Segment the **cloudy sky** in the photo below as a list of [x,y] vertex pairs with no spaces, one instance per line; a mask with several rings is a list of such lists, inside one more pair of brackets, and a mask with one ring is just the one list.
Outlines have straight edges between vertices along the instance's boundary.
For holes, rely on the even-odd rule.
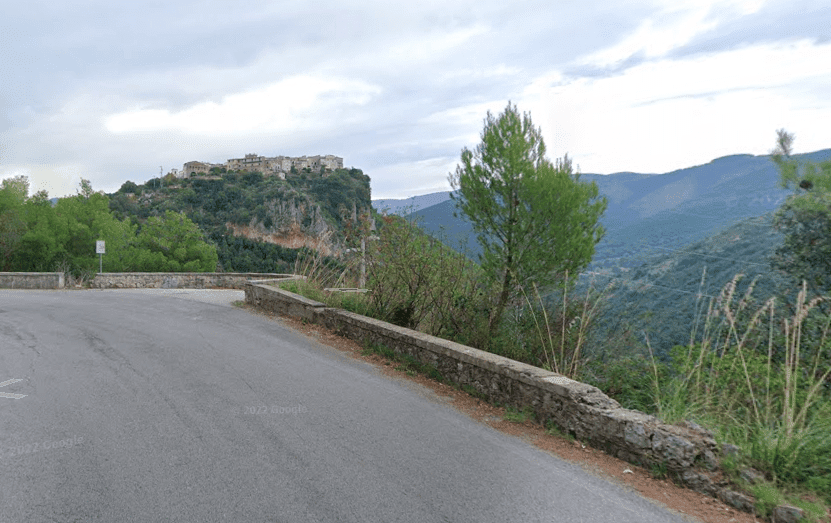
[[81,177],[92,180],[93,188],[113,192],[127,179],[140,183],[193,159],[217,163],[253,152],[264,156],[334,154],[371,176],[373,198],[399,198],[445,190],[463,147],[475,147],[488,110],[497,115],[511,100],[542,129],[551,159],[569,154],[584,173],[665,172],[737,153],[766,154],[773,147],[777,128],[795,133],[797,153],[831,148],[831,8],[827,0],[512,1],[302,2],[165,0],[149,2],[0,0],[0,178],[27,174],[34,190],[46,189],[52,197],[74,194]]

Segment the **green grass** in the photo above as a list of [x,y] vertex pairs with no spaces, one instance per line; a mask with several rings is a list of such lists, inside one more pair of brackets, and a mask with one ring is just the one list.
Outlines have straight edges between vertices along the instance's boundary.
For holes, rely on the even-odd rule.
[[[831,503],[831,398],[828,391],[831,375],[831,344],[826,341],[831,318],[818,318],[811,312],[820,299],[808,301],[805,286],[799,294],[796,313],[792,319],[780,321],[775,315],[775,300],[769,300],[758,310],[742,318],[743,309],[747,308],[755,279],[735,311],[731,306],[738,276],[722,291],[720,307],[714,308],[710,303],[702,342],[673,348],[670,373],[659,372],[658,363],[653,364],[653,384],[656,414],[666,422],[692,420],[712,430],[720,441],[734,444],[741,449],[739,455],[724,462],[724,468],[734,471],[743,466],[752,466],[772,479],[770,486],[752,486],[759,494],[762,510],[770,510],[781,501],[780,492],[804,493],[813,492],[826,503]],[[768,316],[767,347],[750,348],[750,340],[763,339],[753,330]],[[801,333],[824,323],[822,339],[813,342]],[[717,329],[712,329],[713,319],[724,318]],[[778,322],[784,327],[781,331],[775,328]]]
[[381,356],[388,360],[387,364],[397,363],[394,368],[397,371],[405,372],[408,376],[423,375],[433,380],[441,383],[445,382],[445,378],[435,366],[423,364],[408,354],[401,354],[386,346],[378,343],[366,342],[362,350],[362,355],[367,356],[374,354]]
[[821,503],[806,500],[796,495],[789,494],[770,482],[766,482],[758,484],[746,486],[747,490],[752,494],[756,501],[756,508],[758,515],[764,518],[769,518],[776,507],[785,504],[798,507],[805,511],[805,521],[816,522],[823,521],[827,516],[827,508]]
[[373,309],[371,303],[363,293],[325,292],[319,286],[306,280],[293,280],[279,283],[279,288],[325,304],[329,307],[343,309],[358,314],[369,316],[373,316]]
[[518,410],[510,406],[506,406],[503,418],[506,421],[517,423],[525,423],[525,422],[533,419],[533,412],[530,407],[526,407],[521,411]]
[[556,425],[552,420],[548,420],[545,425],[546,433],[551,436],[557,437],[571,441],[575,441],[574,436],[570,434],[562,432]]
[[320,302],[325,302],[326,295],[322,290],[306,280],[291,280],[284,282],[280,282],[278,286],[282,289],[305,297],[312,300]]
[[485,402],[489,400],[488,396],[480,392],[474,387],[472,385],[464,384],[457,384],[456,387],[457,389],[462,391],[473,397]]
[[661,462],[659,463],[653,463],[651,467],[651,475],[655,478],[659,479],[663,479],[667,477],[668,473],[667,467],[665,462]]
[[780,505],[784,502],[784,497],[779,490],[774,485],[767,483],[753,485],[747,488],[756,500],[756,509],[759,515],[765,518],[770,516],[774,508]]

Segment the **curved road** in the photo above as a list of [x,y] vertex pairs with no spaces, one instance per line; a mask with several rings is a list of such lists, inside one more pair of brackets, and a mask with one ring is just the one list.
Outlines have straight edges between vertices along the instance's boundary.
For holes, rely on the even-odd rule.
[[415,522],[650,522],[687,521],[638,496],[525,443],[466,417],[416,385],[386,377],[371,366],[348,357],[282,325],[229,305],[242,298],[242,291],[77,291],[0,291],[0,522]]

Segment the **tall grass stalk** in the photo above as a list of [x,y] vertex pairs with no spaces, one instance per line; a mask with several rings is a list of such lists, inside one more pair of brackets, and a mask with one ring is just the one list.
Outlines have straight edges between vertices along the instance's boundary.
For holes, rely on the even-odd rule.
[[[545,329],[544,333],[538,316],[523,286],[520,289],[533,319],[534,325],[545,355],[546,361],[550,369],[569,378],[576,378],[581,374],[583,357],[582,349],[593,321],[596,317],[598,306],[603,300],[604,295],[611,285],[611,282],[597,298],[589,311],[590,295],[594,280],[594,277],[586,292],[586,298],[581,302],[582,310],[580,316],[568,321],[569,312],[568,305],[568,284],[563,287],[563,307],[561,316],[559,320],[561,324],[560,343],[556,344],[552,330],[550,318],[536,283],[532,284],[537,303],[542,315]],[[570,331],[573,327],[575,322],[579,324],[576,342],[572,345],[566,343],[566,323]],[[568,282],[568,271],[566,271],[564,281]]]
[[356,264],[354,260],[348,263],[342,268],[336,267],[334,261],[329,257],[324,256],[320,247],[328,242],[332,232],[326,232],[315,244],[316,249],[301,249],[295,261],[294,274],[305,276],[308,282],[320,288],[331,287],[340,287],[347,283],[354,283],[348,280],[348,275],[353,272]]
[[[831,300],[827,295],[808,300],[807,282],[803,281],[793,319],[782,319],[782,331],[776,330],[775,297],[768,299],[748,320],[742,333],[740,316],[749,305],[755,278],[734,312],[732,305],[737,283],[743,275],[738,274],[722,290],[716,301],[710,300],[702,341],[695,344],[695,330],[688,346],[673,348],[674,381],[660,384],[656,366],[654,384],[659,416],[670,422],[680,419],[699,419],[745,450],[754,465],[766,471],[773,480],[791,484],[809,481],[831,493],[831,398],[828,391],[831,375],[831,343],[827,342],[831,315],[821,319],[824,325],[820,342],[815,346],[803,346],[804,325],[817,325],[809,315],[821,302]],[[768,318],[767,351],[748,347],[751,335],[766,315]],[[712,325],[715,318],[723,318],[714,332]]]

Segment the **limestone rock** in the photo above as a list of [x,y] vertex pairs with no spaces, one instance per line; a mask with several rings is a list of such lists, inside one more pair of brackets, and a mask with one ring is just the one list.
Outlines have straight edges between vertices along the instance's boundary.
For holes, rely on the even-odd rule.
[[752,468],[745,468],[740,471],[740,476],[746,481],[751,484],[755,484],[763,482],[766,480],[765,475],[757,470]]
[[796,523],[803,520],[805,514],[803,510],[797,507],[786,505],[777,506],[773,511],[772,518],[773,523]]
[[720,499],[727,504],[735,508],[746,512],[753,513],[755,510],[755,504],[753,499],[744,494],[730,490],[722,490],[719,494]]

